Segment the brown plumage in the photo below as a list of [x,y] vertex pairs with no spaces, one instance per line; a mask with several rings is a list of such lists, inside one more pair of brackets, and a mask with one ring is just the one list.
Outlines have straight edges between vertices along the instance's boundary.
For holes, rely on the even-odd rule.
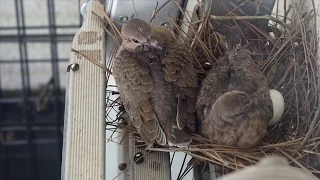
[[197,92],[197,82],[192,63],[192,59],[184,45],[178,42],[170,30],[164,27],[152,27],[145,21],[136,18],[127,22],[122,28],[121,34],[123,39],[123,42],[113,63],[113,72],[120,95],[126,110],[129,114],[131,121],[138,131],[141,137],[146,144],[150,146],[156,141],[161,145],[170,144],[168,145],[187,146],[191,141],[190,137],[185,133],[186,127],[193,131],[195,127],[195,100]]
[[242,148],[248,148],[254,146],[265,136],[266,132],[267,124],[273,116],[272,101],[269,93],[269,89],[265,77],[250,57],[250,52],[242,48],[238,44],[235,48],[235,38],[239,39],[239,35],[241,35],[241,29],[237,26],[231,28],[231,37],[228,42],[234,48],[226,52],[223,56],[219,58],[214,66],[208,73],[203,82],[199,91],[198,98],[196,103],[197,115],[201,122],[201,130],[203,135],[220,144],[235,146]]

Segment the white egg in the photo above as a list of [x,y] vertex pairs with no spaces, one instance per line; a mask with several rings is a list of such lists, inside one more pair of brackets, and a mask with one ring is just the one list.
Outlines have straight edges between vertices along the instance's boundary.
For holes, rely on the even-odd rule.
[[273,118],[269,121],[268,126],[272,126],[279,122],[279,121],[282,117],[284,113],[285,105],[284,99],[282,95],[279,91],[272,89],[270,90],[269,90],[271,98],[273,105]]

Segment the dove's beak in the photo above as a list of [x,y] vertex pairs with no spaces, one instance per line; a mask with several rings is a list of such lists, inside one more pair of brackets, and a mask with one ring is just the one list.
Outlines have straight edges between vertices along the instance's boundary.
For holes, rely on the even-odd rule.
[[156,49],[162,50],[163,48],[157,40],[153,39],[149,39],[146,45],[147,45]]

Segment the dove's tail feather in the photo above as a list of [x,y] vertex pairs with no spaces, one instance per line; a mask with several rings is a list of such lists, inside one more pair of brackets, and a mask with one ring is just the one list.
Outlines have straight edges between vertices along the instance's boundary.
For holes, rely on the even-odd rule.
[[177,114],[176,118],[177,126],[180,130],[184,129],[187,119],[186,104],[183,99],[179,98],[178,99],[177,110]]
[[151,147],[153,145],[154,141],[151,141],[148,137],[146,133],[142,131],[139,132],[139,133],[142,140],[147,146]]
[[168,138],[168,142],[169,146],[185,147],[189,147],[188,146],[191,142],[192,141],[190,137],[187,133],[182,130],[180,130],[177,128],[175,128],[173,127],[171,136],[169,137]]
[[181,130],[186,130],[187,127],[190,131],[194,132],[195,130],[195,108],[194,106],[195,102],[195,98],[191,97],[187,97],[187,99],[178,98],[177,113],[176,119],[177,125],[177,127]]
[[[163,146],[166,145],[166,136],[163,131],[163,130],[159,128],[156,133],[157,133],[156,138],[155,136],[155,140],[158,144]],[[148,136],[149,134],[142,130],[139,133],[142,140],[148,147],[152,147],[153,143],[154,145],[154,140],[150,140],[150,138]]]
[[187,121],[187,125],[188,129],[192,131],[193,132],[194,132],[196,128],[196,124],[195,117],[196,119],[195,115],[196,117],[195,113],[192,113],[188,112]]
[[158,128],[157,137],[156,135],[156,140],[158,143],[159,144],[163,146],[166,145],[167,141],[166,136],[164,132],[161,128]]

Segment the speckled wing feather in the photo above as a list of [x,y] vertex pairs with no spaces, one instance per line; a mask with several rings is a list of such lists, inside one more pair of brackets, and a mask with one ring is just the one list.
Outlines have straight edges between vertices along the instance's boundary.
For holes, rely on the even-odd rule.
[[149,145],[152,145],[154,141],[157,141],[159,144],[164,145],[166,144],[166,137],[159,123],[155,113],[151,102],[149,93],[151,92],[154,87],[154,83],[145,60],[149,57],[142,54],[134,54],[122,49],[120,49],[118,54],[113,62],[113,74],[122,100],[126,110],[129,114],[131,120],[141,137],[144,142]]
[[177,126],[181,131],[186,125],[190,130],[194,131],[195,127],[195,103],[197,94],[198,86],[197,79],[193,65],[192,56],[184,44],[176,40],[171,31],[164,27],[155,27],[153,30],[153,36],[156,32],[157,36],[157,40],[167,43],[167,47],[165,56],[161,58],[161,63],[164,64],[163,69],[165,73],[165,80],[173,83],[175,89],[176,97],[178,98],[177,111],[176,122],[177,120]]
[[197,93],[197,86],[198,88],[197,78],[193,66],[191,56],[186,49],[183,44],[174,44],[167,54],[168,55],[161,60],[165,64],[164,68],[165,76],[166,81],[173,82],[177,89],[176,91],[176,95],[178,99],[177,110],[177,124],[179,129],[183,129],[186,125],[190,130],[194,131],[195,127],[195,104]]

